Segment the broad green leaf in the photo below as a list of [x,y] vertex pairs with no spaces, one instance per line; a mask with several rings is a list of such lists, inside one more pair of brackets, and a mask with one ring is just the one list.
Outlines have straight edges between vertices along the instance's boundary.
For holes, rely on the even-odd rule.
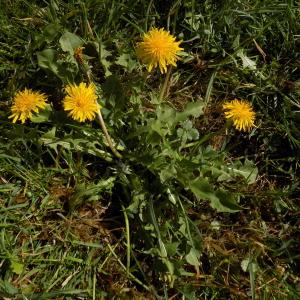
[[159,119],[157,120],[149,121],[149,124],[151,124],[151,130],[155,132],[161,136],[159,137],[163,137],[170,133],[170,130],[164,126],[164,125]]
[[43,138],[49,141],[50,139],[50,141],[54,139],[55,139],[56,133],[56,126],[53,126],[50,130],[45,133],[42,137]]
[[176,115],[174,122],[177,123],[183,121],[185,121],[189,116],[198,117],[203,114],[204,103],[201,101],[196,101],[198,102],[194,102],[188,103],[183,112],[177,112]]
[[145,202],[145,194],[143,193],[139,193],[137,194],[133,194],[132,197],[131,203],[126,209],[127,212],[132,216],[134,214],[138,213],[138,212],[141,208],[142,207],[146,205]]
[[205,178],[198,178],[190,183],[190,185],[189,185],[192,192],[198,197],[202,199],[207,199],[211,201],[216,201],[216,197],[217,198],[214,192],[213,191],[212,187],[209,183]]
[[178,128],[177,131],[177,135],[179,138],[183,138],[185,132],[183,128]]
[[236,212],[242,209],[241,208],[241,207],[237,205],[233,196],[234,195],[221,190],[214,191],[213,188],[206,179],[202,178],[198,178],[190,183],[190,188],[193,193],[198,197],[202,199],[209,200],[210,202],[211,207],[216,209],[217,211],[222,212]]
[[68,52],[72,55],[74,54],[74,50],[79,47],[83,45],[83,41],[81,38],[74,34],[70,32],[65,32],[61,37],[59,40],[59,42],[63,51]]
[[178,201],[177,194],[173,193],[168,187],[167,192],[169,201],[175,205],[176,205],[177,201]]
[[168,255],[171,256],[175,255],[177,251],[178,247],[180,243],[179,242],[176,242],[172,243],[166,243],[165,245]]
[[193,248],[191,248],[189,253],[185,256],[186,260],[189,264],[194,266],[197,267],[200,265],[199,259],[200,255],[200,252],[197,250]]
[[189,120],[187,120],[182,123],[182,128],[178,128],[177,130],[177,134],[180,139],[181,137],[182,145],[183,145],[189,140],[195,140],[199,138],[199,133],[197,129],[193,128],[193,123]]
[[42,135],[39,141],[46,146],[53,149],[57,152],[58,145],[64,149],[71,151],[78,151],[90,154],[95,156],[100,157],[108,161],[112,161],[111,154],[98,148],[102,146],[101,143],[95,140],[90,140],[82,138],[74,138],[70,137],[60,138],[55,137],[55,132],[56,130],[54,126],[51,130]]
[[159,107],[157,110],[157,119],[162,123],[168,124],[171,128],[171,126],[175,126],[177,122],[176,119],[176,110],[169,106],[164,104],[160,106]]
[[193,128],[189,130],[188,133],[188,139],[191,140],[195,140],[199,139],[199,133],[197,129],[195,128]]
[[176,168],[172,165],[169,165],[171,166],[165,168],[160,171],[159,175],[162,182],[164,182],[168,180],[176,177],[177,173],[177,172]]
[[228,168],[234,176],[241,176],[245,178],[248,184],[251,184],[255,183],[258,174],[258,170],[254,163],[251,161],[246,159],[244,165],[243,165],[239,162],[238,162],[234,165]]
[[12,270],[14,273],[19,275],[23,272],[24,266],[23,264],[14,260],[11,260],[10,262],[10,266]]
[[127,54],[123,53],[125,54],[120,55],[114,63],[124,67],[128,72],[132,72],[136,66],[137,64],[137,62],[131,58],[132,57],[128,54]]
[[237,56],[241,58],[242,62],[243,69],[248,68],[252,70],[256,70],[256,62],[252,60],[246,55],[244,54],[243,50],[239,50],[237,54]]
[[112,74],[112,73],[109,69],[112,64],[107,58],[110,56],[111,56],[111,52],[108,51],[103,43],[95,43],[96,49],[97,50],[100,61],[104,69],[105,75],[105,77],[111,76]]
[[185,218],[181,217],[180,216],[178,220],[178,224],[180,224],[180,226],[179,231],[185,236],[187,236],[187,224]]
[[42,35],[45,40],[49,43],[53,41],[57,36],[60,33],[61,25],[57,23],[51,23],[49,24],[43,28],[43,30]]
[[58,66],[56,58],[57,56],[57,52],[53,49],[46,49],[40,52],[37,52],[37,56],[39,68],[40,67],[44,69],[49,70],[58,75]]
[[31,121],[34,123],[40,123],[49,121],[50,116],[52,112],[52,107],[48,104],[47,104],[45,109],[40,112],[39,113],[34,115],[31,117]]
[[217,190],[215,194],[216,194],[216,199],[210,203],[213,209],[214,207],[217,211],[222,212],[229,212],[231,213],[236,212],[242,210],[242,206],[241,208],[236,202],[235,199],[235,195],[232,193],[221,190]]
[[[200,299],[196,296],[196,290],[193,285],[184,285],[182,289],[178,289],[183,295],[185,300],[196,300]],[[179,273],[183,276],[193,276],[194,278],[194,273],[190,273],[185,271],[186,270],[183,270]]]
[[162,261],[166,266],[168,270],[169,274],[170,275],[171,275],[169,279],[171,286],[174,279],[172,275],[174,274],[174,264],[166,257],[162,257],[161,259]]

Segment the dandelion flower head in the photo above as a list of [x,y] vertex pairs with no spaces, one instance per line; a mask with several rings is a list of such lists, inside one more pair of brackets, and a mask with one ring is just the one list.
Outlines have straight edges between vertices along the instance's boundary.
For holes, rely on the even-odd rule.
[[13,100],[13,104],[11,108],[11,110],[12,114],[8,117],[14,120],[11,122],[16,123],[19,119],[23,124],[28,119],[32,118],[33,113],[38,113],[39,109],[43,109],[46,107],[46,103],[47,97],[42,93],[33,91],[30,89],[26,89],[26,88],[22,91],[17,92]]
[[161,73],[166,73],[168,65],[176,66],[176,61],[179,59],[178,54],[179,51],[183,50],[183,48],[179,47],[180,41],[175,41],[176,38],[167,31],[163,29],[155,28],[144,34],[143,41],[138,43],[136,49],[137,55],[142,62],[146,64],[149,72],[154,68],[159,67]]
[[93,120],[100,107],[97,101],[97,97],[95,87],[93,84],[87,84],[82,82],[78,85],[72,84],[67,85],[65,89],[67,95],[65,97],[63,101],[63,106],[65,111],[69,111],[69,115],[75,120],[80,121],[78,122],[83,122],[87,120]]
[[247,101],[243,101],[235,99],[235,100],[230,101],[226,102],[223,104],[223,108],[225,111],[225,117],[228,119],[232,120],[233,122],[234,127],[240,131],[249,131],[254,127],[255,113],[252,108],[252,107]]

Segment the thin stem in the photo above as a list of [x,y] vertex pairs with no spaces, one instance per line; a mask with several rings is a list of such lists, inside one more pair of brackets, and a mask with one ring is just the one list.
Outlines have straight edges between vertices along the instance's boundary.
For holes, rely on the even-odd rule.
[[172,68],[173,67],[169,67],[167,72],[163,86],[160,93],[159,100],[162,101],[164,97],[165,93],[166,92],[169,81]]
[[[108,241],[107,244],[107,245],[112,254],[116,259],[120,265],[125,271],[126,269],[126,268],[120,259],[118,255],[117,255],[112,247]],[[129,277],[133,279],[133,280],[139,284],[148,291],[149,291],[151,287],[149,287],[144,284],[137,278],[131,273],[129,273]]]
[[122,206],[124,216],[125,220],[126,233],[127,255],[127,275],[129,275],[130,271],[130,263],[131,259],[130,256],[131,252],[130,239],[130,229],[128,217],[126,211],[124,207]]
[[[101,127],[103,131],[107,142],[111,150],[116,157],[121,159],[122,157],[122,156],[116,149],[113,145],[111,138],[109,134],[102,116],[101,109],[99,106],[97,113],[98,120]],[[86,77],[87,75],[88,83],[90,84],[92,83],[91,72],[90,73],[87,67],[85,70]]]
[[103,131],[107,142],[111,150],[116,157],[121,158],[122,158],[122,156],[116,149],[113,145],[111,138],[108,132],[104,121],[101,113],[101,109],[99,107],[97,114],[98,120],[101,127]]

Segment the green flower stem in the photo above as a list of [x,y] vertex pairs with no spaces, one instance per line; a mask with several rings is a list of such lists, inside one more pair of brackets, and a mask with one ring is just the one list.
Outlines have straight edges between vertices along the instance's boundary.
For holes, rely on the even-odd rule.
[[162,101],[165,95],[165,93],[167,89],[171,73],[172,67],[169,67],[167,71],[167,72],[164,83],[161,90],[159,98],[160,102]]
[[111,150],[116,157],[121,158],[122,158],[122,156],[116,149],[113,145],[111,138],[108,132],[104,121],[101,113],[101,109],[99,107],[97,114],[98,120],[101,127],[103,131],[107,142]]
[[[116,157],[121,159],[122,157],[122,156],[116,149],[113,145],[112,141],[105,124],[103,117],[102,116],[101,109],[100,106],[97,112],[97,115],[99,123],[103,131],[107,142],[111,150]],[[85,73],[87,77],[89,85],[90,84],[92,83],[91,73],[89,71],[88,73],[88,68],[86,68]]]

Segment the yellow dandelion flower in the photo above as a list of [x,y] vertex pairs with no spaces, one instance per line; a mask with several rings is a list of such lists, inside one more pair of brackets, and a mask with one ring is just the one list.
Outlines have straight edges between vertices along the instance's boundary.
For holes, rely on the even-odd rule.
[[144,34],[143,41],[138,43],[136,49],[137,56],[141,59],[142,62],[146,64],[149,72],[154,68],[159,66],[161,73],[166,73],[168,65],[176,66],[176,62],[179,58],[177,54],[180,50],[184,49],[179,47],[180,41],[175,42],[175,37],[171,35],[167,30],[155,28]]
[[15,123],[19,120],[23,123],[28,119],[32,117],[33,113],[38,113],[40,109],[44,109],[46,106],[46,102],[47,98],[44,94],[39,92],[35,92],[30,89],[25,89],[22,91],[17,92],[13,100],[13,104],[11,108],[11,110],[12,114],[8,117],[13,119],[12,122]]
[[225,102],[227,103],[223,104],[223,108],[225,111],[225,117],[233,121],[233,124],[235,128],[241,131],[249,131],[254,127],[255,113],[253,110],[251,105],[246,101],[242,101],[235,99],[236,100]]
[[82,122],[86,120],[93,120],[100,107],[97,101],[97,97],[94,84],[87,84],[82,82],[78,85],[70,84],[66,86],[65,90],[67,94],[63,101],[63,106],[65,111],[69,111],[69,115],[75,120]]

